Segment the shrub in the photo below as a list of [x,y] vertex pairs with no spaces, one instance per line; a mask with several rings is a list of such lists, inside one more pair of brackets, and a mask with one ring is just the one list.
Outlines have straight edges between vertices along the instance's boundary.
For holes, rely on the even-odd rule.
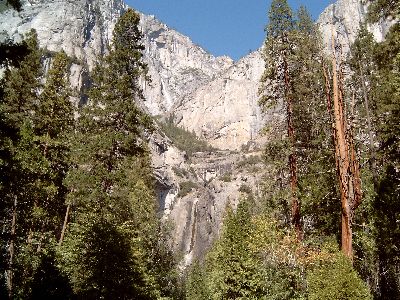
[[231,174],[230,173],[226,173],[220,177],[220,180],[226,182],[231,182],[232,180]]
[[183,197],[190,193],[192,190],[193,189],[198,187],[199,186],[195,183],[191,181],[186,181],[179,184],[180,190],[177,196],[179,197]]
[[244,158],[244,159],[238,162],[237,166],[239,167],[237,168],[249,168],[256,165],[257,164],[262,162],[262,158],[261,157],[256,155],[251,155],[253,156],[245,157]]
[[238,190],[238,191],[246,194],[250,194],[248,195],[252,194],[252,190],[251,189],[248,185],[245,184],[241,184],[241,185]]
[[360,300],[373,299],[367,286],[358,275],[352,266],[350,261],[342,254],[338,253],[331,262],[325,263],[318,268],[308,274],[307,278],[309,289],[309,299],[312,300],[335,299]]
[[182,178],[187,177],[188,177],[189,174],[188,173],[185,169],[183,169],[173,166],[172,169],[174,173],[178,176]]
[[199,300],[206,300],[210,299],[210,296],[207,284],[206,273],[203,266],[197,261],[189,268],[189,273],[186,282],[186,299]]

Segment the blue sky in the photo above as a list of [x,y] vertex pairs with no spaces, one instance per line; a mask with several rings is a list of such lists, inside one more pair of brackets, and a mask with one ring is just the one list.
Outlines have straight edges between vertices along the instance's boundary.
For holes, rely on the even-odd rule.
[[[127,4],[143,13],[155,15],[160,20],[165,23],[170,27],[190,37],[195,42],[214,55],[227,55],[236,60],[254,50],[260,47],[264,39],[264,28],[267,22],[267,14],[271,1],[269,0],[126,0]],[[327,5],[333,2],[332,0],[289,0],[291,7],[296,9],[301,5],[305,5],[312,15],[315,20]]]

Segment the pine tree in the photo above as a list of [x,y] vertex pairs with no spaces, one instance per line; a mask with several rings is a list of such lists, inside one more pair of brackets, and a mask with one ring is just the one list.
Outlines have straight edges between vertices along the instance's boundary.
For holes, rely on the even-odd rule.
[[368,12],[368,21],[371,22],[376,22],[380,20],[378,19],[385,18],[398,18],[400,15],[400,5],[398,1],[392,0],[368,0],[367,3],[369,3]]
[[204,266],[197,261],[190,266],[188,278],[186,280],[186,288],[185,286],[186,294],[186,299],[201,300],[206,300],[210,299],[210,293],[208,289],[207,274],[204,269]]
[[376,131],[377,127],[376,102],[372,94],[372,87],[376,73],[376,65],[373,59],[374,51],[376,44],[372,35],[367,29],[366,24],[360,24],[360,28],[356,39],[350,48],[350,52],[346,61],[347,66],[350,71],[350,75],[346,80],[347,84],[346,89],[351,95],[351,102],[348,106],[348,112],[351,117],[350,122],[354,135],[355,142],[357,146],[360,158],[360,165],[366,167],[361,167],[361,174],[363,197],[363,202],[358,209],[354,217],[354,224],[363,224],[363,226],[356,226],[353,228],[354,236],[354,266],[362,277],[369,283],[372,290],[376,292],[379,287],[379,278],[376,268],[377,263],[375,250],[376,246],[373,235],[374,229],[374,223],[373,202],[376,196],[379,179],[379,170],[377,162]]
[[374,187],[376,191],[378,180],[378,171],[376,163],[376,149],[375,145],[376,123],[377,118],[376,113],[376,105],[375,100],[372,96],[371,89],[376,73],[376,65],[373,59],[374,51],[376,44],[372,34],[367,29],[366,24],[361,24],[357,37],[353,44],[351,45],[350,56],[348,60],[348,64],[352,72],[351,83],[351,89],[353,89],[356,103],[353,104],[358,106],[353,108],[360,113],[360,121],[366,118],[366,123],[359,124],[357,129],[361,130],[364,126],[367,130],[369,149],[368,148],[370,169],[373,178]]
[[377,195],[373,205],[375,216],[377,254],[379,258],[380,292],[381,299],[395,298],[400,296],[400,286],[398,281],[400,270],[400,251],[400,225],[398,221],[400,213],[400,174],[399,170],[400,160],[400,93],[400,27],[398,23],[392,26],[384,41],[377,46],[374,57],[377,67],[377,74],[373,83],[372,96],[375,100],[377,109],[376,113],[378,117],[377,128],[377,139],[379,146],[377,151],[378,165],[380,172],[380,179],[378,184]]
[[302,231],[300,212],[300,204],[298,198],[297,155],[295,144],[295,130],[293,122],[293,107],[294,103],[293,92],[293,82],[291,66],[289,62],[290,58],[293,53],[293,39],[294,22],[292,16],[292,12],[286,0],[273,0],[269,13],[269,23],[266,28],[267,33],[264,51],[264,59],[266,63],[266,69],[261,80],[263,85],[260,91],[260,105],[267,109],[281,104],[283,99],[283,105],[286,109],[286,121],[287,141],[282,142],[291,148],[288,157],[288,167],[290,176],[291,210],[291,222],[296,229],[299,239],[301,239]]
[[[4,138],[8,141],[4,150],[9,154],[4,161],[4,183],[2,192],[5,202],[9,206],[4,207],[2,222],[10,221],[10,231],[8,272],[7,276],[9,295],[30,295],[34,278],[41,260],[53,250],[54,241],[59,233],[60,219],[66,191],[63,181],[69,165],[66,135],[71,128],[73,120],[72,108],[69,97],[67,76],[68,62],[65,54],[57,54],[43,86],[41,82],[43,78],[42,63],[43,54],[38,45],[36,33],[31,31],[24,42],[27,46],[29,53],[22,62],[18,63],[16,67],[10,67],[6,72],[4,88],[4,98],[0,109],[5,116],[2,128],[6,134]],[[10,212],[12,217],[6,217]]]
[[261,261],[249,247],[249,243],[252,231],[252,227],[250,209],[248,199],[242,199],[234,213],[230,207],[227,208],[227,213],[224,219],[223,231],[220,238],[216,243],[208,255],[206,265],[207,274],[206,277],[209,283],[210,295],[211,299],[260,299],[264,294],[267,283],[264,280],[264,275]]
[[[141,34],[138,28],[140,16],[130,8],[118,21],[114,30],[113,43],[108,53],[95,70],[93,76],[93,86],[89,93],[89,103],[82,111],[75,140],[74,153],[76,168],[70,172],[67,181],[71,191],[68,197],[68,203],[71,207],[71,221],[60,251],[63,255],[63,266],[74,284],[74,291],[79,295],[100,298],[129,298],[154,299],[160,296],[157,277],[154,273],[156,263],[155,258],[158,234],[157,207],[153,190],[152,173],[146,142],[146,136],[152,129],[151,120],[140,107],[143,98],[139,83],[139,78],[146,75],[146,66],[142,60]],[[104,277],[101,270],[107,269],[110,276]]]
[[32,183],[34,179],[33,169],[37,166],[33,156],[35,156],[35,150],[31,147],[33,143],[32,118],[34,110],[34,104],[37,99],[41,84],[39,80],[42,75],[41,60],[42,54],[38,46],[36,33],[32,31],[26,35],[24,43],[28,52],[22,61],[18,63],[16,67],[9,67],[5,73],[3,88],[4,93],[0,105],[0,113],[3,117],[1,124],[2,129],[1,148],[2,156],[0,164],[2,170],[1,195],[2,199],[1,216],[1,222],[7,233],[2,256],[6,259],[5,265],[8,295],[11,299],[15,292],[15,276],[16,268],[21,265],[17,260],[20,248],[19,242],[26,240],[29,220],[29,213],[32,206]]
[[323,70],[322,63],[324,59],[321,39],[318,31],[305,7],[300,7],[297,16],[296,26],[293,35],[293,42],[295,46],[291,58],[293,86],[293,96],[295,100],[293,107],[293,122],[296,129],[295,137],[298,160],[298,180],[299,198],[302,205],[302,213],[310,225],[307,233],[319,235],[329,235],[338,233],[337,219],[340,209],[338,202],[337,190],[336,185],[332,180],[335,174],[335,165],[333,147],[331,135],[330,120],[330,115],[326,107]]
[[[68,78],[69,60],[67,55],[63,52],[56,54],[51,68],[48,73],[46,83],[35,108],[36,113],[34,117],[35,131],[38,146],[44,158],[47,162],[46,166],[48,167],[39,177],[41,181],[40,184],[43,191],[43,198],[40,204],[36,203],[37,208],[40,207],[47,226],[42,226],[43,230],[47,229],[51,230],[54,236],[60,236],[58,229],[62,220],[62,210],[64,203],[67,190],[63,182],[70,165],[70,146],[68,140],[72,132],[74,123],[73,108],[70,98],[69,82]],[[53,222],[48,222],[49,218]]]
[[[287,125],[277,129],[278,138],[272,138],[266,145],[266,155],[272,165],[280,171],[280,189],[284,188],[285,167],[283,163],[289,157],[290,180],[292,204],[292,223],[297,231],[299,238],[303,236],[300,212],[311,226],[308,226],[308,234],[337,234],[338,229],[336,218],[341,208],[337,203],[337,193],[336,184],[331,181],[335,171],[334,153],[332,147],[331,130],[329,126],[330,114],[326,108],[324,83],[322,44],[319,33],[306,9],[302,6],[297,13],[297,18],[292,18],[287,5],[273,2],[270,15],[274,16],[267,28],[267,37],[264,53],[266,64],[266,70],[262,79],[261,99],[260,104],[265,108],[276,105],[281,101],[285,110]],[[285,18],[278,18],[274,13],[283,11],[287,13]],[[273,192],[271,196],[285,198],[284,193]],[[284,127],[287,131],[287,138],[280,138]],[[281,34],[281,38],[271,39]],[[286,31],[280,32],[281,28]]]

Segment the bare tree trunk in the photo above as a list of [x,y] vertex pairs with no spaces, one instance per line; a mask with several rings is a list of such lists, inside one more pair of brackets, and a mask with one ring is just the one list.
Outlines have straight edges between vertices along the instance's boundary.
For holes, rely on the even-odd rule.
[[347,122],[346,118],[343,87],[343,77],[341,69],[338,73],[336,57],[334,37],[332,31],[332,39],[333,55],[332,59],[333,79],[333,99],[334,125],[334,132],[335,152],[337,169],[341,198],[341,234],[342,250],[347,257],[353,260],[352,235],[352,223],[354,210],[361,204],[361,182],[358,162],[356,156],[352,133],[347,127]]
[[61,246],[65,235],[66,228],[68,223],[68,219],[70,210],[71,204],[68,204],[63,225],[62,229],[61,234],[58,245]]
[[349,190],[347,172],[349,168],[349,161],[347,149],[344,124],[343,107],[343,100],[340,95],[337,70],[336,58],[334,54],[332,61],[333,75],[333,96],[335,129],[336,153],[336,157],[338,169],[339,182],[341,195],[341,210],[342,218],[341,225],[342,235],[341,233],[342,250],[348,258],[352,258],[352,241],[351,218],[351,214],[349,200]]
[[12,299],[13,293],[13,271],[14,255],[15,239],[16,229],[17,207],[17,197],[18,196],[14,195],[14,200],[12,216],[11,228],[10,237],[9,254],[9,258],[7,274],[7,286],[9,299]]

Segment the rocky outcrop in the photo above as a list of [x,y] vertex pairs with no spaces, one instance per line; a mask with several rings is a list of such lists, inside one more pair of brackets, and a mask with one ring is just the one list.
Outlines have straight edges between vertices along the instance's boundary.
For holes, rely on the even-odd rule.
[[[255,196],[259,194],[262,175],[264,170],[261,158],[261,153],[253,152],[245,154],[237,152],[223,151],[196,153],[188,160],[182,161],[182,156],[176,157],[177,151],[169,144],[165,153],[165,159],[160,165],[156,166],[156,174],[159,170],[163,179],[158,181],[161,192],[158,193],[164,217],[172,226],[172,245],[176,253],[180,253],[183,258],[181,268],[191,263],[194,259],[203,257],[207,250],[220,232],[225,214],[225,210],[228,205],[235,207],[241,198],[251,194]],[[169,158],[169,155],[176,156]]]
[[[328,6],[319,17],[317,23],[321,32],[325,47],[329,52],[331,49],[331,42],[332,32],[338,43],[342,46],[344,54],[348,52],[351,44],[355,39],[361,22],[365,21],[367,10],[367,5],[362,3],[360,0],[340,0]],[[395,22],[392,20],[382,20],[374,24],[368,24],[369,31],[373,33],[376,40],[381,41],[383,40],[390,27]]]
[[79,0],[75,1],[47,0],[22,0],[23,8],[20,13],[10,9],[1,13],[0,32],[0,40],[10,39],[16,41],[20,41],[23,35],[33,27],[37,32],[40,46],[50,51],[58,51],[63,50],[70,56],[80,61],[80,64],[87,64],[91,69],[101,53],[102,55],[112,38],[112,30],[118,18],[127,7],[122,0],[102,1],[95,1]]
[[243,58],[213,80],[202,86],[190,94],[182,98],[181,102],[175,107],[176,118],[179,125],[195,133],[210,142],[211,145],[220,149],[239,149],[243,145],[258,138],[260,130],[263,127],[265,119],[258,104],[258,87],[261,76],[264,70],[264,63],[259,50]]
[[170,111],[183,98],[214,78],[233,64],[232,58],[224,57],[215,57],[208,53],[200,47],[196,45],[187,37],[179,33],[158,21],[154,16],[141,15],[141,24],[144,35],[145,55],[145,59],[149,67],[149,74],[152,80],[151,85],[143,83],[143,87],[147,101],[146,105],[149,111],[153,115],[162,115]]

